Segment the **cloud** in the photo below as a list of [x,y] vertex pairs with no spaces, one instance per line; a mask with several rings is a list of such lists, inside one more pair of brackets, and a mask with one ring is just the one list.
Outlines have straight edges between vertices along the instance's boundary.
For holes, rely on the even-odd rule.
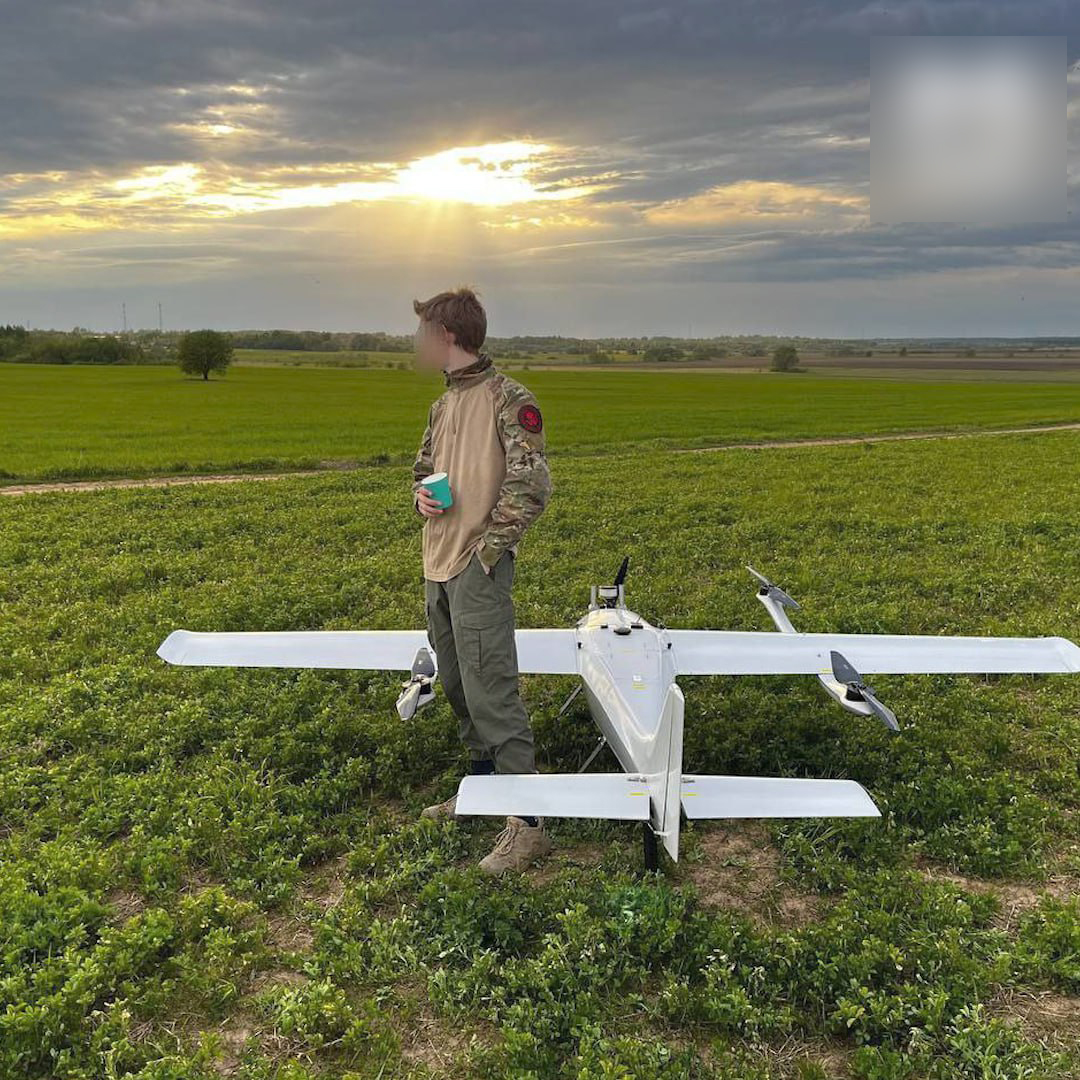
[[[193,282],[210,266],[216,290],[225,274],[265,276],[268,264],[358,275],[368,266],[409,276],[470,260],[486,271],[570,288],[633,281],[652,274],[674,281],[822,282],[1005,266],[1065,268],[1079,253],[1073,224],[1016,226],[1013,230],[875,225],[868,215],[870,42],[875,33],[973,33],[1069,34],[1069,64],[1080,56],[1080,12],[1056,3],[880,3],[816,0],[721,5],[701,0],[662,4],[632,0],[522,5],[462,0],[316,0],[302,6],[280,0],[102,0],[16,6],[8,13],[0,49],[0,282],[26,290],[51,288],[57,304],[94,264],[109,273],[181,274]],[[1069,78],[1074,110],[1080,98],[1080,71]],[[501,146],[508,156],[488,158],[478,148]]]
[[835,210],[866,212],[867,196],[833,191],[812,185],[785,183],[777,181],[744,180],[731,184],[721,185],[685,198],[665,201],[645,210],[642,216],[650,223],[664,225],[717,225],[804,218],[822,220],[823,212]]

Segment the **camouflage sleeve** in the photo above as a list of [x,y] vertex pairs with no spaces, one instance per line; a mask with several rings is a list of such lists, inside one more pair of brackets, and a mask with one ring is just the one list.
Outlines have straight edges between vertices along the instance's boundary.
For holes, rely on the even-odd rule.
[[553,490],[550,472],[545,455],[546,438],[541,413],[534,396],[523,387],[510,387],[497,415],[498,431],[506,453],[506,468],[505,477],[477,552],[481,561],[489,571],[507,549],[518,541],[524,532],[543,511]]
[[416,499],[416,493],[421,484],[422,479],[434,472],[432,438],[435,403],[429,409],[428,420],[413,467],[412,489],[413,493],[413,504],[415,512],[422,518]]

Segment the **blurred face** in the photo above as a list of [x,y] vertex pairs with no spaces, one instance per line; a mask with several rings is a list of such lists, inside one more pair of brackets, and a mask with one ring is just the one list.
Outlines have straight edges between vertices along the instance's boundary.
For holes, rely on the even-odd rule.
[[433,371],[443,369],[450,360],[450,352],[451,336],[441,324],[421,319],[414,335],[416,365],[420,370]]
[[1059,46],[1064,57],[1064,38],[945,37],[884,37],[872,87],[872,216],[887,222],[924,221],[1065,221],[1065,170],[1060,61],[1053,51]]

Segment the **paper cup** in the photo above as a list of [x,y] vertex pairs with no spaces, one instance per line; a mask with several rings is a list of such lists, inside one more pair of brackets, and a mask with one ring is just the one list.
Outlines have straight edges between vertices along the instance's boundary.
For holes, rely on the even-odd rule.
[[431,496],[438,501],[443,508],[450,507],[453,503],[448,477],[445,472],[436,472],[424,478],[421,482],[421,486],[428,488]]

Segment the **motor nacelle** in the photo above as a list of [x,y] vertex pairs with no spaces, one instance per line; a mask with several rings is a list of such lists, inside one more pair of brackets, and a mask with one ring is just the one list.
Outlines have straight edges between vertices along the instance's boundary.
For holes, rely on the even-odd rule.
[[590,597],[590,610],[598,608],[606,608],[625,607],[624,585],[628,564],[628,555],[622,561],[613,583],[609,585],[592,586]]
[[399,716],[403,720],[411,719],[417,711],[432,702],[435,696],[433,682],[436,671],[430,652],[424,648],[419,648],[413,662],[410,678],[402,683],[404,689],[397,701],[396,705]]
[[625,602],[623,586],[619,585],[595,585],[591,587],[590,600],[590,609],[625,607]]

